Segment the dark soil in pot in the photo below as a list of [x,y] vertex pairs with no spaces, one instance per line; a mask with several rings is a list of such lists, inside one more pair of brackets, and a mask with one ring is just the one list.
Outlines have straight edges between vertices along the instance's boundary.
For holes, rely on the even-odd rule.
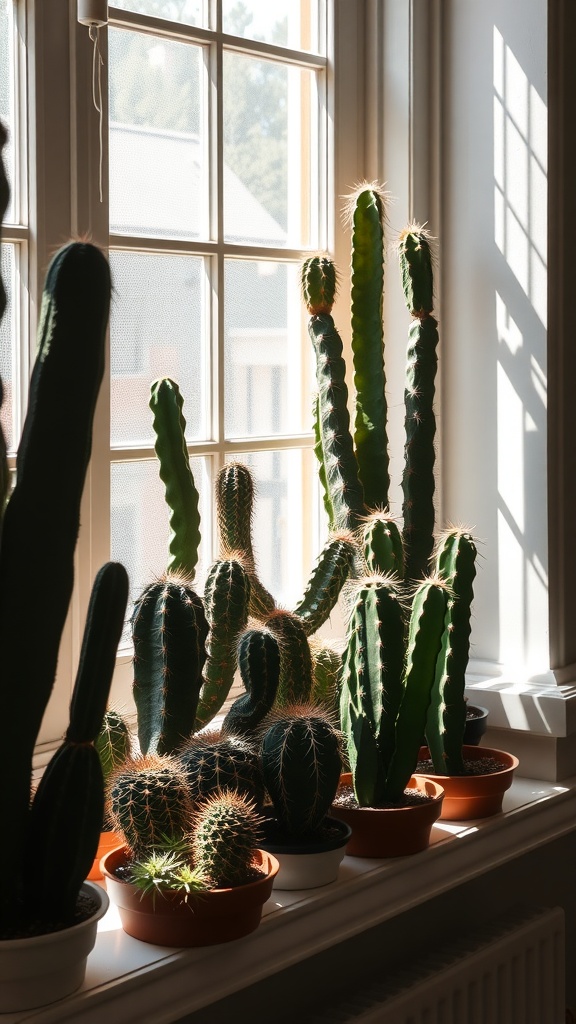
[[86,921],[97,912],[99,905],[92,895],[81,892],[78,897],[74,914],[71,918],[64,919],[55,919],[48,922],[44,921],[29,921],[25,926],[5,927],[0,928],[0,940],[25,939],[55,933]]

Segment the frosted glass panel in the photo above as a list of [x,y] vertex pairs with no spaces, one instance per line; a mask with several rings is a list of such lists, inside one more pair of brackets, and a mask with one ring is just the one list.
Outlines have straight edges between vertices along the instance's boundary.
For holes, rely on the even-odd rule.
[[[302,315],[298,289],[298,269],[296,265],[270,261],[226,260],[225,267],[225,427],[228,437],[266,436],[299,432],[311,429],[311,403],[308,370],[311,358],[301,358]],[[310,356],[308,344],[304,350]]]
[[110,225],[111,232],[136,235],[196,238],[207,234],[207,190],[205,152],[204,112],[201,85],[202,52],[200,47],[130,31],[109,29],[110,72],[109,77],[110,109],[109,143],[110,149]]
[[0,419],[8,451],[12,450],[15,443],[13,425],[13,416],[14,412],[13,399],[14,369],[13,363],[15,347],[14,330],[14,322],[12,306],[12,297],[17,294],[15,276],[15,257],[14,246],[7,244],[3,244],[0,248],[0,270],[4,287],[7,294],[8,301],[4,315],[0,323],[0,376],[2,380],[4,397],[0,413]]
[[223,0],[223,30],[228,33],[298,49],[318,50],[318,4],[309,0],[276,0],[272,3],[268,0],[243,0],[242,4],[236,0]]
[[5,217],[6,223],[14,221],[13,192],[13,183],[15,179],[15,169],[14,162],[15,156],[12,135],[14,128],[14,80],[15,76],[14,61],[13,32],[13,0],[0,0],[0,119],[8,130],[9,134],[7,145],[3,148],[3,159],[8,179],[11,184],[11,195]]
[[120,9],[140,14],[178,22],[184,24],[198,26],[202,24],[202,0],[114,0],[114,6]]
[[[153,459],[136,462],[111,463],[111,558],[125,565],[131,583],[127,614],[129,620],[133,603],[147,584],[166,570],[168,559],[169,525],[170,511],[164,499],[164,486],[159,477],[157,460]],[[201,562],[197,573],[199,592],[203,587],[202,583],[210,542],[210,491],[207,461],[202,459],[191,459],[191,467],[198,493],[202,528]],[[130,633],[127,625],[122,642],[129,641]]]
[[[291,450],[245,453],[239,454],[234,460],[247,465],[253,473],[256,494],[253,527],[254,546],[259,577],[276,600],[277,605],[290,608],[301,598],[305,582],[302,564],[304,551],[311,550],[310,566],[305,568],[306,578],[317,550],[313,533],[317,524],[317,486],[312,452],[295,448]],[[304,516],[295,512],[304,508]]]
[[195,257],[112,252],[110,256],[113,285],[113,298],[111,312],[111,446],[132,446],[153,443],[152,416],[148,406],[152,381],[160,377],[169,376],[178,384],[184,400],[183,414],[186,420],[186,436],[190,441],[204,435],[207,421],[206,351],[204,261]]
[[259,244],[279,246],[308,244],[315,229],[310,210],[317,202],[311,194],[311,133],[312,101],[315,88],[314,76],[310,72],[271,61],[265,61],[230,52],[224,52],[224,233],[228,240],[243,244]]

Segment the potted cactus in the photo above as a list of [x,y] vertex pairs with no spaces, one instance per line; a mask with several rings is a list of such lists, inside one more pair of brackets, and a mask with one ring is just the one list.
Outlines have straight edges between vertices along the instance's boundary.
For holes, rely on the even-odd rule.
[[273,716],[262,738],[261,753],[263,778],[274,812],[265,819],[263,847],[277,857],[280,867],[273,886],[278,889],[307,889],[327,884],[335,880],[351,834],[350,827],[336,818],[328,816],[337,789],[342,769],[341,735],[321,708],[310,704],[280,709]]
[[[0,437],[2,535],[0,543],[0,701],[4,721],[9,721],[0,752],[0,776],[10,782],[2,787],[3,822],[10,839],[0,852],[0,1013],[33,1008],[68,995],[82,984],[88,954],[94,944],[98,920],[106,910],[107,898],[102,889],[84,881],[93,861],[102,825],[104,800],[102,770],[94,745],[104,715],[125,611],[128,589],[125,568],[112,562],[101,569],[94,582],[65,739],[47,766],[35,794],[31,793],[32,760],[39,729],[53,686],[60,641],[72,593],[74,552],[79,525],[80,502],[90,454],[93,414],[102,375],[111,279],[107,259],[93,245],[73,243],[60,250],[52,260],[45,284],[39,333],[39,349],[31,380],[27,415],[17,457],[16,485],[9,497],[5,441]],[[34,622],[34,638],[30,644],[30,579],[43,579],[50,592]],[[0,216],[4,213],[9,188],[0,159]],[[64,469],[59,478],[57,500],[47,499],[54,489],[54,458],[56,451]],[[0,314],[5,310],[4,290],[0,287]]]
[[218,790],[194,808],[185,769],[172,755],[149,755],[121,767],[111,780],[108,799],[115,828],[123,837],[125,843],[102,858],[102,869],[111,900],[117,905],[124,930],[133,937],[156,944],[179,947],[217,944],[244,936],[255,929],[260,922],[263,906],[270,895],[279,863],[258,846],[262,821],[251,800],[232,789]]

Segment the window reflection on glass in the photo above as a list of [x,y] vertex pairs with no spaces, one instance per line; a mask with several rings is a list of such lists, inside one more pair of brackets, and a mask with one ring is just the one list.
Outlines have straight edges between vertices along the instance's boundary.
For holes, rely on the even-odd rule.
[[195,238],[208,235],[207,175],[202,55],[200,47],[145,34],[110,28],[109,33],[110,72],[109,77],[110,111],[109,139],[110,155],[110,228],[113,233],[178,238]]
[[170,377],[178,384],[184,401],[183,413],[186,420],[186,436],[189,441],[206,433],[208,395],[206,361],[207,333],[205,321],[204,261],[198,257],[119,252],[111,252],[110,259],[114,292],[111,310],[111,442],[113,446],[133,446],[153,443],[152,415],[148,406],[151,382],[160,377]]

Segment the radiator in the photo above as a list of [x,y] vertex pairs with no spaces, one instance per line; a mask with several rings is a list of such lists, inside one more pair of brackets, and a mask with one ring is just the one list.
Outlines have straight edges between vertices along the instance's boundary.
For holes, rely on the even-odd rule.
[[565,1024],[564,912],[561,908],[518,910],[483,929],[468,934],[456,944],[444,945],[432,955],[414,961],[409,968],[393,974],[383,981],[369,986],[306,1019],[302,1024]]

